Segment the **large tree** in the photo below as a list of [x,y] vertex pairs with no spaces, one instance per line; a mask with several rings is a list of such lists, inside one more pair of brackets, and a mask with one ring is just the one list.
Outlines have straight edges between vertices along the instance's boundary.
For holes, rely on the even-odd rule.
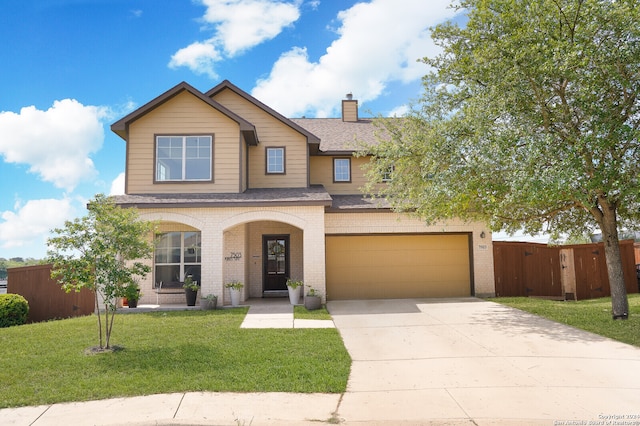
[[151,270],[142,260],[150,257],[153,251],[152,232],[155,226],[153,222],[139,220],[136,210],[120,208],[108,197],[98,193],[89,203],[87,216],[66,222],[64,227],[51,231],[55,235],[48,239],[49,248],[48,261],[53,264],[52,277],[58,280],[65,291],[87,288],[95,293],[100,349],[109,349],[114,316],[119,298],[125,297],[128,286],[137,285],[137,280],[143,277]]
[[[600,229],[604,242],[614,318],[627,318],[628,306],[617,231],[639,224],[640,146],[638,140],[640,120],[640,3],[634,0],[463,0],[456,5],[467,17],[464,27],[451,22],[436,26],[431,35],[443,52],[436,57],[422,59],[432,70],[423,78],[424,94],[405,118],[381,120],[386,135],[378,146],[370,148],[369,191],[388,198],[396,209],[413,211],[429,222],[455,217],[487,220],[494,230],[579,234]],[[374,184],[391,171],[392,179],[385,188]]]

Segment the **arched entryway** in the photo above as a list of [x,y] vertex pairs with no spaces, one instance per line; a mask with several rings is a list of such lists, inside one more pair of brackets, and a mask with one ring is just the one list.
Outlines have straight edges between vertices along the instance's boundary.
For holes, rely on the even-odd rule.
[[286,280],[290,278],[304,280],[304,230],[287,223],[269,220],[260,220],[240,224],[228,229],[224,233],[224,254],[223,271],[224,281],[239,280],[245,283],[246,297],[287,297]]

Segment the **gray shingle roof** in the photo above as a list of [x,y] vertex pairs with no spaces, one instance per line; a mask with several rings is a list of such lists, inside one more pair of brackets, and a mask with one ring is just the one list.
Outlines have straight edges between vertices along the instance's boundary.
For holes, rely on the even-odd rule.
[[346,122],[339,118],[294,118],[290,120],[320,138],[320,152],[353,152],[359,148],[358,143],[363,143],[369,145],[373,145],[377,143],[376,135],[379,131],[373,123],[373,119],[361,119],[356,122]]
[[314,186],[307,188],[249,189],[242,193],[164,194],[151,194],[121,195],[113,197],[116,204],[125,207],[148,208],[212,207],[231,207],[300,205],[315,206],[331,206],[332,198],[322,185]]
[[145,194],[113,196],[115,203],[123,208],[134,207],[141,209],[158,208],[183,208],[226,207],[275,206],[291,205],[324,206],[329,212],[341,212],[370,210],[374,211],[387,210],[391,207],[385,199],[375,199],[361,195],[329,195],[322,185],[315,185],[308,188],[249,189],[243,193],[216,193],[194,194]]
[[390,209],[390,205],[386,199],[377,198],[373,198],[361,195],[332,195],[333,201],[331,206],[327,211],[337,212],[354,211],[361,212],[364,210],[386,210]]

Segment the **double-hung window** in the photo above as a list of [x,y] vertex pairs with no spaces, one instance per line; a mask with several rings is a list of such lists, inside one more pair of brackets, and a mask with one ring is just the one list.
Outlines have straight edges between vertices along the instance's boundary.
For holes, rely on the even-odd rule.
[[159,287],[162,281],[162,288],[181,287],[185,277],[191,275],[192,279],[200,284],[201,272],[201,232],[169,232],[160,234],[156,237],[155,252],[155,288]]
[[212,181],[212,136],[208,135],[204,136],[156,136],[156,160],[155,181],[160,182],[191,181]]
[[351,163],[350,158],[334,158],[334,182],[351,182],[351,177],[350,173],[351,171]]
[[285,147],[266,147],[266,174],[285,174]]
[[393,173],[395,169],[393,165],[390,165],[384,172],[382,178],[382,182],[391,182],[393,177]]

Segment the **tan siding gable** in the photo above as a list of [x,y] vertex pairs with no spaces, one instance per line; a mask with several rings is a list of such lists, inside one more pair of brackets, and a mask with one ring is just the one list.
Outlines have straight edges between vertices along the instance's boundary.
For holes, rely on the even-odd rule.
[[[129,139],[127,149],[127,194],[156,193],[195,193],[216,192],[220,193],[239,192],[240,184],[240,133],[238,124],[196,97],[186,92],[182,92],[132,123],[129,129]],[[154,183],[154,161],[155,135],[176,135],[207,134],[213,135],[213,148],[214,160],[213,165],[214,181],[203,183]]]
[[[259,142],[259,146],[250,146],[248,151],[249,159],[249,175],[248,188],[267,188],[304,187],[308,186],[308,150],[306,137],[252,103],[228,89],[216,94],[213,99],[242,117],[256,126]],[[286,175],[266,175],[266,160],[265,155],[267,147],[285,147],[286,154],[285,163]]]
[[245,143],[244,138],[241,144],[241,166],[240,170],[242,171],[240,176],[241,182],[241,189],[243,193],[247,188],[247,172],[246,174],[247,166],[248,146],[246,142]]
[[352,194],[361,194],[360,188],[364,187],[367,181],[363,171],[361,167],[369,161],[369,157],[361,157],[357,158],[347,155],[343,156],[337,156],[340,158],[350,158],[351,162],[351,182],[343,182],[333,183],[333,158],[337,157],[323,156],[312,156],[310,162],[310,180],[311,184],[323,184],[329,194],[343,195]]

